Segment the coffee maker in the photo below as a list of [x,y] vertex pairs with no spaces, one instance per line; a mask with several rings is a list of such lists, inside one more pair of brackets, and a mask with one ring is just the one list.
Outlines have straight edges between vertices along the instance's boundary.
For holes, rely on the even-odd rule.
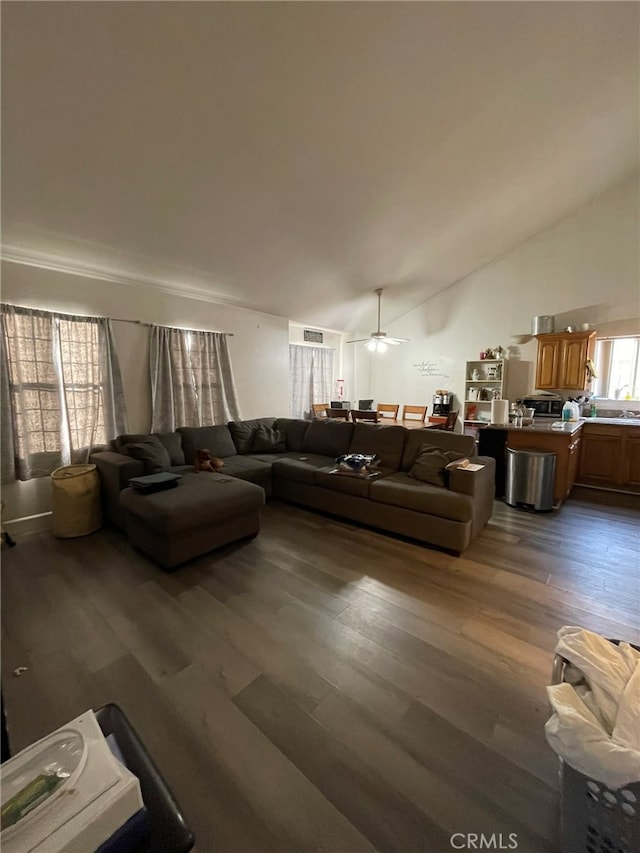
[[433,416],[446,416],[450,413],[452,396],[449,391],[439,390],[433,396]]

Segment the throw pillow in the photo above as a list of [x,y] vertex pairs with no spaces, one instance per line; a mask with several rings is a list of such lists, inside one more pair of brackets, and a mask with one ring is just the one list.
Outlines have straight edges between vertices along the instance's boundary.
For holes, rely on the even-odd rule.
[[450,450],[446,450],[430,445],[424,444],[418,454],[413,465],[407,474],[418,480],[435,485],[444,486],[448,485],[448,474],[447,467],[452,463],[458,463],[466,458],[463,454]]
[[167,450],[160,440],[157,435],[149,435],[143,442],[127,444],[127,451],[130,456],[143,462],[145,474],[153,474],[160,473],[167,469],[171,466],[171,460]]
[[280,431],[262,424],[254,432],[251,448],[251,452],[269,452],[286,452],[285,436]]

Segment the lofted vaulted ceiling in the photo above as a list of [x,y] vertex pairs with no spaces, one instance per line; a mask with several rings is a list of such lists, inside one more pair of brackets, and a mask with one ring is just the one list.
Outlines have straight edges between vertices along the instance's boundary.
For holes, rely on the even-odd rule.
[[338,330],[375,327],[375,287],[385,287],[382,326],[559,219],[638,167],[638,3],[454,2],[413,3],[11,2],[2,6],[3,124],[3,245],[8,258],[137,279]]

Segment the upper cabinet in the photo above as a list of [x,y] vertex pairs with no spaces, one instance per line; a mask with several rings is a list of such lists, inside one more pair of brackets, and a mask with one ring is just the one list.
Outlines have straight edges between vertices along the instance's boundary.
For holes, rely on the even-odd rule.
[[538,345],[535,388],[540,389],[553,389],[584,390],[588,388],[589,376],[587,361],[593,358],[595,347],[596,331],[586,331],[582,332],[537,335]]

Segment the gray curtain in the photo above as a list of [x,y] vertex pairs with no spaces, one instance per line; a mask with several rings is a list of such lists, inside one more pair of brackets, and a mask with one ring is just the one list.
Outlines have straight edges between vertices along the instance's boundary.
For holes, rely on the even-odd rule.
[[75,316],[3,305],[1,322],[3,359],[2,474],[12,480],[11,470],[18,479],[24,480],[48,475],[59,465],[88,460],[92,449],[106,445],[108,440],[128,430],[120,370],[109,321],[104,318]]
[[195,426],[212,425],[240,419],[240,413],[226,335],[221,333],[195,331],[156,326],[152,326],[150,336],[150,370],[152,405],[152,423],[151,428],[153,432],[170,432],[181,426]]
[[332,395],[335,350],[327,348],[298,345],[291,344],[289,348],[290,352],[290,408],[291,416],[297,418],[307,418],[311,416],[311,408],[312,404],[330,403]]

